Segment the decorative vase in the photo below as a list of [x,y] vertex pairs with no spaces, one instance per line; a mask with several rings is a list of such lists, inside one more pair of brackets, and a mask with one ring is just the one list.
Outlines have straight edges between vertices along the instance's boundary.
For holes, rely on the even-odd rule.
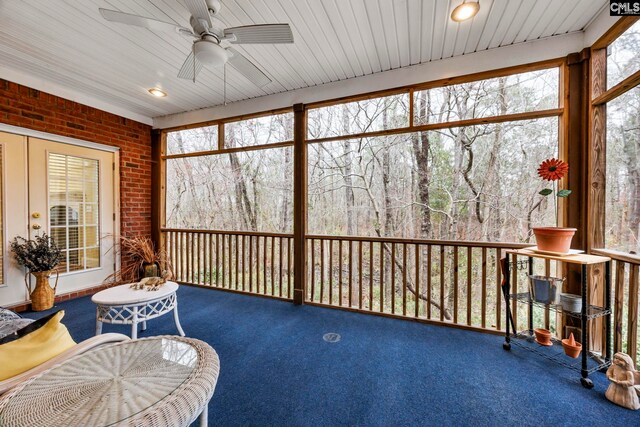
[[161,275],[161,271],[160,266],[158,262],[150,263],[145,263],[147,262],[143,263],[140,269],[140,279],[147,277],[160,277]]
[[[55,292],[58,284],[59,274],[57,270],[49,270],[50,271],[34,272],[30,272],[36,277],[36,283],[34,289],[32,290],[28,280],[29,272],[25,276],[25,283],[30,295],[32,308],[33,311],[41,311],[49,309],[54,306]],[[50,285],[49,277],[55,271],[56,275],[56,280],[53,289]]]
[[536,227],[532,229],[536,238],[537,248],[542,251],[555,252],[565,254],[569,253],[572,239],[577,229],[575,228],[551,227]]

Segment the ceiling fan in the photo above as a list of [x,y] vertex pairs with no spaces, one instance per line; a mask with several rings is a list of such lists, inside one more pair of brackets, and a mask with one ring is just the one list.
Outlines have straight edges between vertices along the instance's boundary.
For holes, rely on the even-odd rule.
[[179,78],[195,80],[203,66],[220,67],[228,63],[249,80],[259,87],[263,87],[271,81],[257,66],[230,45],[237,44],[276,44],[293,43],[293,37],[289,24],[263,24],[224,28],[222,23],[216,18],[222,6],[218,0],[183,0],[186,7],[191,14],[190,21],[191,28],[182,27],[176,24],[118,11],[99,8],[101,15],[108,21],[132,25],[158,31],[171,31],[195,38],[192,46],[192,50],[184,62],[178,74]]

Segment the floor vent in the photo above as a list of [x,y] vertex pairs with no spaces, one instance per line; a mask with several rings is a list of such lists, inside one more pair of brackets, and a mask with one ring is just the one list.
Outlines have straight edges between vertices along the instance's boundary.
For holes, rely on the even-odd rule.
[[323,340],[330,343],[335,343],[340,341],[341,337],[339,334],[335,333],[327,333],[323,335]]

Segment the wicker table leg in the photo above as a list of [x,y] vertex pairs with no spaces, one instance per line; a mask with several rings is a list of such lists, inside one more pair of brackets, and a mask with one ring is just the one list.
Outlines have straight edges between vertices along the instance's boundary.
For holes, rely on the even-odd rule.
[[133,308],[132,319],[131,338],[133,339],[137,339],[138,319],[138,308],[137,306]]
[[96,336],[101,334],[102,332],[102,323],[100,319],[100,310],[99,305],[96,311],[96,325],[95,334]]
[[175,305],[173,311],[175,324],[178,331],[180,335],[184,337],[186,335],[185,334],[182,328],[179,320],[178,311],[177,296],[176,298]]
[[199,420],[200,418],[200,426],[203,427],[207,427],[208,425],[208,401],[200,415]]

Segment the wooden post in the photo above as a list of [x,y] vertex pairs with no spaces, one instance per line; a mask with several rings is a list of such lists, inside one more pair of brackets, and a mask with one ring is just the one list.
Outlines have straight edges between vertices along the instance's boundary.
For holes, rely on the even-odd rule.
[[151,177],[152,181],[151,188],[151,238],[156,248],[165,250],[162,238],[161,229],[163,225],[164,209],[164,192],[165,186],[163,169],[163,162],[161,157],[164,151],[164,145],[165,135],[159,130],[153,130],[151,136]]
[[[605,189],[606,177],[605,169],[606,163],[606,104],[594,106],[590,101],[606,90],[606,49],[600,49],[591,51],[591,83],[589,101],[589,114],[590,124],[587,150],[588,156],[588,178],[587,205],[589,209],[587,216],[587,249],[598,248],[604,248],[605,232],[605,218],[604,214],[606,201]],[[591,285],[589,298],[591,304],[604,306],[604,293],[603,266],[599,265],[589,268],[590,281]],[[604,349],[605,336],[603,318],[595,320],[592,326],[591,347],[593,351],[599,352]]]
[[306,117],[304,104],[297,104],[293,105],[294,115],[294,192],[293,196],[294,206],[294,222],[293,226],[294,242],[294,291],[293,300],[295,304],[303,304],[306,292],[307,264],[306,236],[307,230],[307,157],[306,134]]

